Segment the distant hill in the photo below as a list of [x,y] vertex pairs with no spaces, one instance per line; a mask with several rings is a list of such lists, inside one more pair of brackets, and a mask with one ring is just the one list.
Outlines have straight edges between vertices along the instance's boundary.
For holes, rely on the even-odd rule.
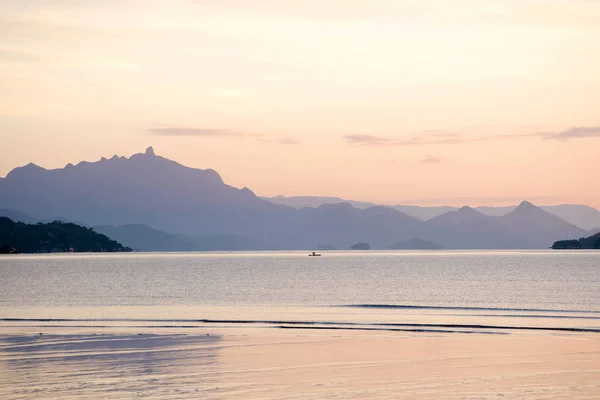
[[7,210],[2,208],[0,211],[0,217],[8,218],[15,222],[20,222],[28,224],[34,224],[40,222],[40,220],[18,211]]
[[239,235],[229,234],[217,234],[213,235],[194,236],[178,235],[176,236],[192,244],[192,250],[197,251],[251,251],[274,250],[280,250],[276,246],[267,244],[257,240],[247,238]]
[[586,230],[594,229],[600,227],[600,211],[594,208],[584,205],[579,205],[563,204],[565,205],[549,206],[541,206],[542,209],[573,224]]
[[21,253],[39,253],[62,252],[122,252],[132,250],[111,239],[90,229],[69,223],[55,222],[46,224],[40,223],[33,225],[15,222],[8,218],[0,217],[0,247],[13,249]]
[[240,189],[227,185],[215,170],[190,168],[157,155],[152,148],[128,158],[115,156],[95,162],[83,162],[60,169],[48,170],[32,164],[12,170],[5,179],[0,179],[0,209],[13,210],[38,218],[42,221],[59,217],[67,221],[77,221],[86,226],[97,226],[99,230],[139,250],[173,251],[194,250],[316,249],[322,243],[335,248],[346,249],[356,242],[367,242],[377,249],[389,248],[390,244],[417,238],[449,248],[546,248],[552,241],[570,237],[577,238],[586,235],[585,231],[528,203],[520,206],[503,216],[493,217],[468,207],[457,210],[453,208],[424,222],[395,207],[376,206],[369,203],[339,203],[297,208],[274,204],[258,197],[248,188]]
[[208,235],[193,237],[195,236],[169,234],[141,224],[133,224],[135,225],[111,226],[95,226],[94,230],[122,243],[127,246],[132,248],[137,251],[155,252],[159,251],[166,252],[197,251],[239,251],[262,250],[274,250],[275,248],[255,240],[249,239],[241,236],[224,234],[218,235]]
[[476,210],[469,207],[464,207],[457,211],[447,213],[425,222],[426,228],[423,238],[442,244],[448,248],[463,248],[484,249],[488,248],[525,249],[545,248],[549,244],[561,237],[580,237],[585,231],[535,206],[529,202],[524,201],[510,213],[497,217],[485,215]]
[[501,248],[516,248],[520,247],[520,240],[516,237],[508,232],[508,230],[497,223],[496,217],[491,217],[483,214],[470,207],[464,207],[456,211],[451,211],[431,219],[425,222],[425,228],[422,237],[426,240],[441,244],[447,248],[478,249]]
[[573,249],[600,249],[600,233],[585,238],[581,238],[577,240],[565,240],[557,241],[552,245],[552,249],[558,250]]
[[115,227],[116,226],[95,226],[94,230],[105,235],[110,238],[116,240],[137,251],[189,251],[194,249],[194,245],[191,242],[185,241],[175,236],[149,227],[141,224],[132,224]]
[[[538,207],[567,221],[574,225],[586,230],[600,227],[600,212],[594,208],[584,205],[580,205],[562,204],[564,205],[546,206]],[[263,198],[275,204],[283,205],[296,208],[309,207],[318,207],[325,204],[334,204],[345,203],[350,204],[359,209],[364,209],[378,205],[374,203],[346,200],[335,197],[297,196],[295,197],[276,196]],[[424,206],[402,205],[382,205],[385,207],[397,210],[425,221],[451,211],[457,211],[458,207],[446,206],[430,207]],[[515,210],[517,205],[512,206],[498,207],[481,206],[474,209],[485,215],[492,216],[503,216]]]
[[593,229],[588,232],[589,235],[593,235],[597,233],[600,233],[600,228],[595,228],[597,229]]
[[580,237],[586,233],[584,230],[534,205],[530,202],[524,201],[513,211],[501,217],[496,217],[500,225],[515,237],[518,237],[524,248],[537,248],[546,247],[551,243],[558,239],[557,235],[562,234],[560,237],[573,238]]
[[434,243],[430,242],[420,239],[412,239],[396,243],[389,247],[392,250],[439,250],[444,249],[444,246]]

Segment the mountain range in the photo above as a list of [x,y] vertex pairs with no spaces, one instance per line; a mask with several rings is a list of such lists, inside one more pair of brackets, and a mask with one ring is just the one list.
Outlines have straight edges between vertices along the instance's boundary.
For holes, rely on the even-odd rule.
[[[284,205],[295,208],[312,207],[318,207],[325,204],[331,204],[348,203],[359,209],[364,209],[379,205],[394,209],[423,220],[427,220],[451,211],[457,211],[459,207],[447,206],[427,207],[423,206],[407,205],[389,205],[358,201],[347,200],[335,197],[301,196],[286,197],[281,195],[272,197],[264,197],[262,198],[276,204]],[[560,204],[562,205],[540,206],[540,208],[563,219],[572,224],[586,230],[600,229],[600,211],[590,206],[578,204]],[[518,205],[513,206],[495,207],[483,206],[475,207],[476,210],[486,215],[493,216],[503,216],[516,209]]]
[[525,201],[504,215],[491,216],[469,207],[448,210],[425,221],[396,208],[374,205],[359,207],[347,202],[319,204],[312,207],[291,207],[258,197],[248,188],[239,189],[226,184],[216,171],[190,168],[157,155],[150,147],[146,152],[134,155],[129,158],[116,156],[95,162],[82,162],[59,169],[48,170],[33,164],[14,169],[0,183],[0,209],[10,213],[41,220],[61,219],[78,222],[120,240],[124,245],[141,250],[164,250],[213,249],[309,249],[328,247],[344,249],[357,242],[369,242],[373,248],[388,248],[396,243],[420,239],[448,248],[548,248],[556,240],[586,236],[587,231]]

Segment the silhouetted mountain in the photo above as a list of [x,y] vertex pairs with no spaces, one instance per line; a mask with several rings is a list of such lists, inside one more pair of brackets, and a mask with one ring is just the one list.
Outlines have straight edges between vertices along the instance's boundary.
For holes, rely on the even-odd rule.
[[328,204],[315,208],[305,208],[298,210],[296,222],[290,226],[291,230],[287,234],[293,242],[298,244],[303,248],[309,249],[314,248],[319,244],[326,243],[338,248],[347,248],[352,244],[367,240],[377,248],[383,248],[392,241],[410,238],[412,233],[419,229],[422,224],[420,220],[393,209],[379,206],[363,210],[358,209],[347,203]]
[[581,238],[577,240],[565,240],[557,241],[552,245],[552,249],[558,250],[575,249],[600,249],[600,233],[585,238]]
[[58,222],[30,225],[18,222],[14,222],[8,218],[0,217],[0,247],[14,249],[18,252],[29,253],[70,252],[116,252],[130,251],[132,250],[111,239],[90,229],[73,224]]
[[425,227],[424,233],[422,237],[427,240],[442,244],[447,248],[481,249],[498,248],[513,248],[518,247],[519,241],[504,228],[497,223],[496,218],[485,215],[469,207],[464,207],[456,211],[451,211],[429,220],[424,223]]
[[278,250],[277,246],[266,244],[257,240],[247,238],[242,236],[230,234],[220,234],[216,235],[205,235],[196,237],[183,235],[175,235],[183,240],[192,244],[192,250],[197,251],[251,251],[274,250]]
[[279,195],[274,197],[261,197],[262,199],[267,200],[275,204],[282,205],[298,209],[305,208],[317,208],[323,205],[332,204],[347,203],[358,209],[365,209],[378,205],[370,202],[352,201],[346,200],[336,197],[299,196],[287,197]]
[[[576,205],[564,204],[553,206],[540,206],[540,208],[567,221],[574,225],[587,230],[600,226],[600,212],[594,208],[584,205]],[[357,208],[364,209],[376,206],[376,204],[369,202],[352,201],[334,197],[299,196],[293,197],[276,196],[271,198],[265,197],[264,199],[268,200],[275,204],[284,205],[295,208],[310,207],[318,207],[324,204],[330,204],[347,203],[352,205]],[[429,207],[406,205],[384,205],[385,207],[395,209],[425,221],[451,211],[457,211],[458,207],[447,206]],[[474,208],[481,213],[490,216],[503,216],[515,210],[518,206],[495,207],[483,206]]]
[[552,241],[565,237],[582,237],[586,232],[533,206],[521,206],[503,217],[490,217],[467,207],[432,218],[426,222],[391,207],[375,206],[359,209],[348,203],[325,204],[315,208],[306,207],[299,209],[275,204],[257,197],[247,188],[239,189],[226,185],[216,171],[190,168],[159,156],[150,147],[145,153],[126,158],[117,156],[92,163],[84,162],[61,169],[47,170],[32,164],[11,171],[5,179],[0,180],[0,207],[36,216],[43,220],[60,216],[70,221],[80,221],[87,226],[97,226],[132,245],[136,249],[185,250],[190,243],[195,250],[287,249],[315,249],[320,243],[339,248],[347,248],[354,243],[368,241],[375,248],[387,248],[390,244],[418,237],[451,248],[546,248]]
[[15,222],[21,222],[27,224],[34,224],[42,221],[37,218],[32,217],[24,213],[17,211],[2,209],[0,212],[0,217],[8,218]]
[[63,216],[71,220],[83,221],[86,225],[125,225],[142,223],[170,233],[203,234],[228,233],[261,235],[263,230],[275,230],[278,224],[285,219],[286,209],[259,199],[248,189],[237,189],[225,184],[215,171],[193,169],[155,155],[151,148],[144,154],[137,154],[128,159],[117,156],[94,163],[84,162],[61,169],[46,170],[32,164],[12,171],[0,184],[0,207],[33,214],[43,219]]
[[585,231],[525,201],[511,212],[505,215],[496,217],[485,215],[469,207],[464,207],[457,211],[444,214],[425,222],[426,228],[425,238],[440,243],[449,248],[544,248],[559,237],[577,237],[583,235]]
[[145,225],[137,224],[117,226],[95,226],[94,230],[111,238],[137,251],[190,251],[194,249],[194,244],[190,242],[181,239],[175,236],[149,227]]
[[411,239],[409,240],[396,243],[389,247],[392,250],[440,250],[445,248],[441,245],[420,239]]
[[512,235],[519,238],[521,244],[520,248],[539,248],[546,247],[551,243],[561,238],[576,238],[585,235],[586,231],[566,221],[535,206],[529,202],[524,201],[514,210],[505,216],[497,217],[500,225],[508,231]]
[[564,205],[550,206],[541,206],[540,208],[581,228],[588,230],[600,227],[600,212],[594,208],[584,205],[562,204]]

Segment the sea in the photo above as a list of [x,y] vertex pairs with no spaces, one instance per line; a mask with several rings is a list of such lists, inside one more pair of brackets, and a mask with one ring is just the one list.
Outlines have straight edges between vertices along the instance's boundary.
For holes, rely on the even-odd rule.
[[308,330],[329,329],[370,331],[449,332],[503,334],[514,332],[600,332],[600,252],[596,251],[408,251],[324,252],[321,257],[309,257],[307,252],[139,253],[92,254],[13,255],[0,257],[0,327],[38,327],[41,332],[48,327],[145,327],[156,330],[178,327],[192,331],[208,327],[296,329]]

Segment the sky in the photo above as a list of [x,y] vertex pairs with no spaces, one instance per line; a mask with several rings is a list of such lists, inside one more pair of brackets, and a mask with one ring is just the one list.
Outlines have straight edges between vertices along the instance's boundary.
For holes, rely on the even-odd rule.
[[383,203],[437,205],[509,205],[525,199],[541,204],[584,203],[600,208],[600,185],[595,183],[600,157],[600,0],[166,0],[2,0],[0,10],[0,176],[30,161],[49,169],[114,155],[129,156],[152,145],[158,154],[192,167],[216,169],[229,185],[250,188],[259,195],[324,195]]

